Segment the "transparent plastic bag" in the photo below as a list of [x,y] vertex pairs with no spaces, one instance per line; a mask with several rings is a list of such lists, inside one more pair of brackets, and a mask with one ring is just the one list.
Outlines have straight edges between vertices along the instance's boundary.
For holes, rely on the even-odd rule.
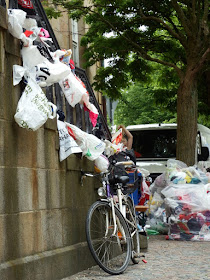
[[171,184],[161,191],[161,192],[164,196],[166,199],[164,200],[167,205],[172,208],[175,207],[172,205],[178,205],[179,209],[180,208],[179,212],[185,212],[183,211],[193,212],[197,212],[205,210],[210,210],[210,206],[208,200],[206,189],[204,185],[202,184]]

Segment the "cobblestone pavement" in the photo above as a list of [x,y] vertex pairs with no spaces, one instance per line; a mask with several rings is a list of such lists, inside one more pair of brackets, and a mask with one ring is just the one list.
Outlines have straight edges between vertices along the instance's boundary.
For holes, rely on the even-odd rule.
[[210,280],[210,242],[175,241],[171,241],[165,240],[165,236],[159,235],[150,236],[148,241],[149,245],[147,252],[144,253],[147,263],[141,262],[136,265],[130,264],[125,272],[121,275],[113,276],[106,273],[97,266],[91,268],[75,275],[62,280],[78,280],[82,279],[93,280],[97,279],[104,280],[155,280],[180,280],[178,279],[187,280]]

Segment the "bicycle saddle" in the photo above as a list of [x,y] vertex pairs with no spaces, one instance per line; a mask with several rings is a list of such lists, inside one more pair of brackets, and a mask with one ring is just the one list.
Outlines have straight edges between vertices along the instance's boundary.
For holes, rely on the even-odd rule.
[[115,183],[123,183],[121,184],[126,185],[126,183],[130,182],[129,181],[129,177],[127,176],[121,176],[115,175],[114,178]]

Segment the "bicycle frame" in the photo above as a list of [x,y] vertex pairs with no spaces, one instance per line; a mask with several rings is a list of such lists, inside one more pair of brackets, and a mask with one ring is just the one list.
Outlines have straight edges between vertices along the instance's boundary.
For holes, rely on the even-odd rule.
[[[110,203],[112,211],[114,223],[113,233],[111,234],[116,235],[117,225],[120,230],[123,237],[124,238],[125,238],[124,234],[117,223],[116,217],[115,216],[114,207],[117,207],[120,211],[126,221],[129,226],[130,224],[130,232],[131,238],[138,232],[137,223],[136,224],[135,214],[131,212],[131,208],[125,209],[126,205],[126,200],[127,202],[128,195],[124,195],[122,192],[122,184],[117,184],[117,195],[111,195],[110,191],[110,187],[108,182],[105,177],[106,190],[107,194],[107,198],[105,199],[100,199],[103,201],[107,201]],[[129,214],[132,220],[133,221],[128,220],[126,216],[126,211],[129,211]],[[106,230],[108,234],[108,223],[107,225],[107,229]],[[138,252],[135,253],[139,254],[140,253],[138,249]],[[136,247],[139,248],[139,247],[140,246]],[[132,227],[132,231],[131,229]]]

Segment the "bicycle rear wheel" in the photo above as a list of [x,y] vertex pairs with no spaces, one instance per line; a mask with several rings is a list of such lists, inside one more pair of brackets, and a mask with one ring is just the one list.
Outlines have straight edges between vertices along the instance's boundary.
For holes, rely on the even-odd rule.
[[134,264],[138,264],[140,260],[140,256],[139,258],[140,252],[140,241],[139,234],[137,226],[137,219],[136,215],[135,210],[132,199],[129,197],[128,196],[126,203],[126,217],[130,232],[131,236],[132,244],[132,253],[131,257],[132,261]]
[[131,242],[129,230],[125,220],[119,210],[115,206],[115,215],[117,223],[116,232],[114,232],[114,222],[113,218],[112,209],[108,202],[102,201],[96,201],[90,208],[87,215],[86,224],[86,235],[89,248],[93,257],[98,265],[106,272],[110,274],[115,275],[123,273],[127,267],[131,258]]

